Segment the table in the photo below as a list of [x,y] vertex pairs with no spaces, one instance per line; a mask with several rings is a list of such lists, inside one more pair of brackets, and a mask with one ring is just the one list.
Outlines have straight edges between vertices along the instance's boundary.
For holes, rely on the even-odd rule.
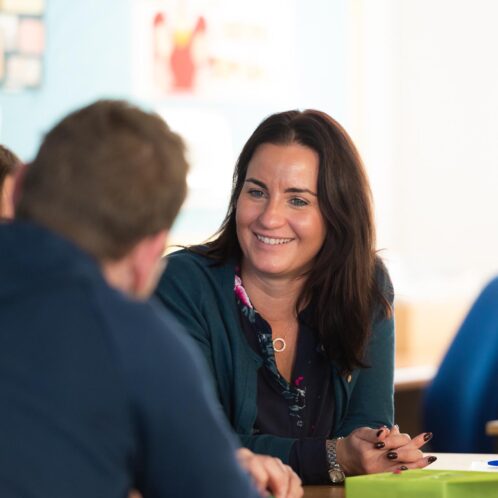
[[397,367],[394,374],[394,383],[396,392],[416,390],[422,390],[429,384],[434,377],[437,371],[437,367],[433,365],[417,365],[413,366]]
[[345,490],[344,485],[326,486],[319,485],[321,486],[304,486],[304,498],[345,498]]
[[[498,460],[498,454],[473,454],[441,453],[430,453],[438,458],[435,462],[427,467],[427,469],[436,470],[470,470],[471,462],[485,460],[485,461],[494,460]],[[344,486],[304,486],[304,498],[346,498]]]

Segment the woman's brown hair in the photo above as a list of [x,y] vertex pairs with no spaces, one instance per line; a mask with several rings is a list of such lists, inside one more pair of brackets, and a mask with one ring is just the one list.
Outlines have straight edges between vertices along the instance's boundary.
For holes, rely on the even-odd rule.
[[327,114],[316,110],[298,111],[294,110],[271,115],[258,126],[243,148],[235,166],[230,202],[226,216],[214,239],[207,246],[207,255],[217,261],[222,262],[230,258],[241,259],[241,251],[236,232],[236,206],[246,175],[249,163],[258,147],[266,143],[281,145],[296,143],[307,146],[319,154],[318,201],[326,226],[326,238],[307,277],[296,304],[297,313],[309,305],[314,312],[310,314],[313,327],[317,330],[327,356],[337,364],[341,372],[346,373],[358,367],[366,367],[365,351],[373,320],[379,309],[385,317],[390,313],[389,297],[384,287],[390,287],[384,268],[375,251],[375,234],[372,210],[371,192],[361,159],[355,146],[343,127]]

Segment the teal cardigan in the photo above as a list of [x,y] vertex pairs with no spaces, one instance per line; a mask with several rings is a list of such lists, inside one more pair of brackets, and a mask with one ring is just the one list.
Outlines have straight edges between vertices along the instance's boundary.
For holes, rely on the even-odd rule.
[[[159,299],[176,317],[199,346],[213,375],[215,389],[227,418],[245,446],[256,452],[276,456],[287,463],[290,451],[295,439],[264,435],[252,435],[257,413],[257,373],[262,364],[261,358],[249,345],[242,330],[234,290],[235,262],[215,266],[209,258],[182,249],[168,257],[168,266],[159,283],[156,294]],[[366,426],[375,428],[384,425],[391,426],[393,421],[394,325],[392,318],[380,317],[374,324],[369,344],[367,360],[370,367],[353,371],[351,375],[344,377],[339,374],[336,366],[332,363],[332,383],[335,401],[334,416],[330,423],[330,436],[346,436],[356,428]],[[386,271],[382,288],[393,290]],[[391,297],[393,292],[386,292]]]

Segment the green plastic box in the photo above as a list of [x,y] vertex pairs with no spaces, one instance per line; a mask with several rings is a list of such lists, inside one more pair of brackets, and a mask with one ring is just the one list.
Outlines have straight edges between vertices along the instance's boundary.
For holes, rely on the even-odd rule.
[[387,473],[348,477],[345,484],[346,498],[498,498],[498,473],[465,471],[424,470],[407,470],[400,473]]

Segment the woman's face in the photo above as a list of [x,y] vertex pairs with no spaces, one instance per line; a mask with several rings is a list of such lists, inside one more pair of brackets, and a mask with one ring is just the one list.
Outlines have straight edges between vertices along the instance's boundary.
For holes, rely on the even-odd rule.
[[5,219],[9,219],[13,218],[14,214],[13,196],[14,188],[14,176],[9,174],[5,178],[0,194],[0,216]]
[[319,163],[318,153],[309,148],[296,143],[287,145],[262,144],[256,150],[249,164],[244,184],[237,202],[236,216],[237,234],[243,255],[243,269],[246,277],[248,273],[262,277],[297,278],[310,268],[325,239],[326,231],[324,220],[318,205],[317,186]]

